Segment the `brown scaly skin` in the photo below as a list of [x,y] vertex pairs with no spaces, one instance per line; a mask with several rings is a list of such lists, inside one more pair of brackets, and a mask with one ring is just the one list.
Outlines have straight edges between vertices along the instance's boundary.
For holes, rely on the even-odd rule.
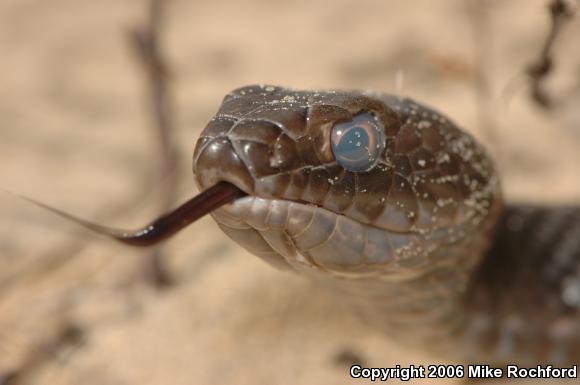
[[[202,190],[222,180],[231,182],[250,195],[211,213],[225,233],[246,249],[278,267],[302,272],[324,282],[344,300],[348,301],[369,322],[405,344],[433,350],[455,360],[502,365],[508,363],[565,365],[580,362],[580,210],[576,208],[548,208],[511,205],[502,208],[499,184],[493,166],[481,146],[442,115],[411,100],[387,95],[337,91],[299,91],[269,86],[249,86],[231,92],[197,142],[193,163],[196,180]],[[347,172],[337,165],[327,142],[333,125],[348,120],[362,111],[371,112],[385,124],[386,147],[378,166],[366,173]]]
[[[481,146],[442,115],[411,100],[386,95],[337,91],[299,91],[270,86],[251,86],[236,90],[226,96],[222,105],[197,142],[193,161],[194,173],[201,191],[223,180],[232,183],[249,195],[211,213],[224,232],[246,249],[278,267],[296,270],[326,282],[341,298],[351,302],[366,320],[407,344],[435,345],[462,357],[475,355],[466,348],[457,349],[472,322],[463,302],[472,273],[488,248],[501,206],[500,188],[493,166]],[[333,124],[350,121],[356,114],[369,112],[384,125],[386,140],[385,149],[375,167],[367,172],[349,172],[337,164],[330,147],[330,134]]]

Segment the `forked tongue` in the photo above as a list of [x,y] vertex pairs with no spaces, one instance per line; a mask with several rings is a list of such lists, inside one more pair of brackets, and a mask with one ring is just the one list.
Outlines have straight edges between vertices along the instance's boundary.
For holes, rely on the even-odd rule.
[[106,227],[85,220],[59,210],[42,203],[26,197],[19,197],[62,217],[72,221],[94,232],[107,236],[125,244],[142,247],[154,245],[170,237],[201,217],[234,200],[247,194],[232,184],[227,182],[220,182],[187,201],[172,211],[162,216],[140,229],[129,231]]

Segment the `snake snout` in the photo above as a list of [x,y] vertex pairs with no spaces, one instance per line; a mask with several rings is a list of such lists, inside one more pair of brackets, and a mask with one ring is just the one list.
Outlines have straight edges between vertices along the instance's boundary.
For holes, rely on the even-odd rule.
[[233,147],[231,142],[227,136],[219,136],[211,138],[206,137],[200,139],[197,144],[194,154],[193,171],[197,182],[201,190],[205,190],[210,187],[220,182],[225,181],[233,184],[245,192],[251,194],[254,190],[254,181],[247,167],[242,160]]

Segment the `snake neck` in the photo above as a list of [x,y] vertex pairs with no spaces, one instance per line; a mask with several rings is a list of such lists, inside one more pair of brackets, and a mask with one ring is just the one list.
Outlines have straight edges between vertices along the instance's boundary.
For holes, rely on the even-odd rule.
[[491,209],[490,220],[480,225],[482,229],[473,236],[435,250],[428,256],[429,260],[428,268],[412,275],[401,275],[399,279],[395,276],[379,276],[356,279],[345,279],[329,278],[331,288],[358,313],[367,324],[383,332],[396,342],[407,347],[434,353],[441,357],[464,360],[480,356],[478,349],[473,349],[470,342],[481,321],[479,314],[469,303],[473,292],[478,290],[473,283],[482,266],[488,259],[489,249],[494,247],[490,242],[496,229],[496,220],[503,208],[499,198]]
[[469,315],[464,304],[465,295],[473,272],[481,257],[473,253],[466,258],[465,250],[479,250],[487,241],[484,236],[464,242],[446,250],[444,254],[432,255],[433,264],[430,269],[412,277],[401,280],[386,279],[379,277],[351,280],[333,280],[332,289],[351,305],[364,321],[406,346],[428,346],[435,342],[450,341],[450,337],[460,334],[468,326]]

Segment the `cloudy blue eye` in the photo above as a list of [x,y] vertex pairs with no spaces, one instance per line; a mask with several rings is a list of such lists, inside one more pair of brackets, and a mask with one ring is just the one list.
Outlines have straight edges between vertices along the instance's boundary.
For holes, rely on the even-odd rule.
[[334,156],[338,164],[347,170],[355,172],[367,171],[373,168],[384,147],[384,128],[373,115],[365,112],[354,117],[351,121],[337,124],[332,128],[331,137],[331,145]]

